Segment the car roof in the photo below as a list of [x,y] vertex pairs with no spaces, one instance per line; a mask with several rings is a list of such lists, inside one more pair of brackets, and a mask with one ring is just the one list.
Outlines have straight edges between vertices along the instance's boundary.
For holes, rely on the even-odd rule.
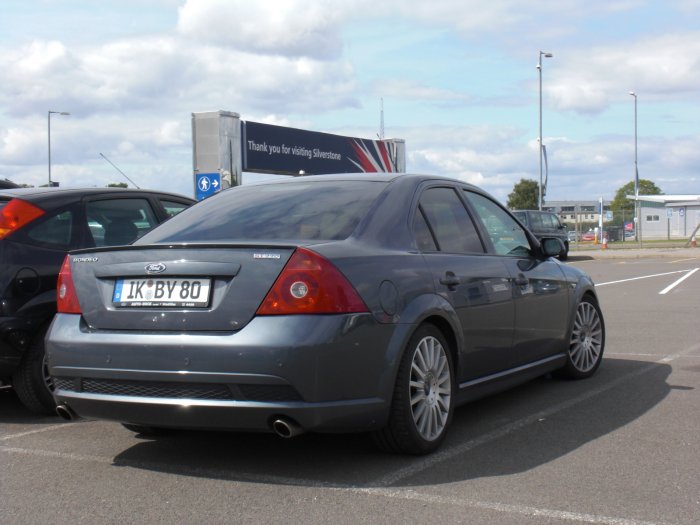
[[2,189],[13,188],[17,188],[21,187],[8,179],[2,178],[4,179],[0,179],[0,188]]
[[316,175],[307,175],[295,177],[284,177],[277,180],[268,179],[258,182],[245,184],[245,186],[258,185],[297,183],[305,181],[309,182],[334,181],[348,181],[359,180],[375,182],[384,182],[388,183],[400,180],[412,180],[416,182],[437,180],[452,183],[457,183],[483,193],[485,191],[478,187],[456,178],[442,175],[434,175],[414,173],[395,173],[373,172],[371,173],[343,173]]
[[95,187],[85,188],[75,187],[71,188],[39,187],[37,188],[17,188],[0,190],[0,197],[19,198],[24,200],[37,202],[57,199],[59,200],[99,195],[127,195],[132,193],[136,195],[150,194],[165,197],[172,197],[182,199],[186,199],[194,203],[194,199],[183,195],[171,192],[149,189],[123,188],[106,187],[102,188]]

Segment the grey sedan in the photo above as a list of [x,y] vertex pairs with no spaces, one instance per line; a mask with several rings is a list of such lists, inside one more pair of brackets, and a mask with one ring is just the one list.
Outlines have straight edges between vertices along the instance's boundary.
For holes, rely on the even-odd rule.
[[381,175],[309,176],[235,187],[195,205],[126,247],[79,250],[66,256],[58,283],[58,313],[46,340],[59,411],[65,418],[86,417],[118,421],[138,433],[156,433],[169,428],[273,431],[286,438],[305,432],[372,432],[379,446],[399,453],[422,454],[436,450],[448,431],[455,406],[553,371],[575,379],[591,376],[603,360],[605,325],[592,280],[585,274],[552,258],[563,249],[560,239],[535,239],[502,205],[477,187],[437,176]]

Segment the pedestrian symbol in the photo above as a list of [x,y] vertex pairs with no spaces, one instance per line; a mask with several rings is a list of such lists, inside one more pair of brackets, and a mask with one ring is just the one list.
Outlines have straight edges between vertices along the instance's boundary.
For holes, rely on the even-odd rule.
[[196,175],[196,196],[197,200],[202,200],[221,190],[221,177],[220,173],[203,173]]

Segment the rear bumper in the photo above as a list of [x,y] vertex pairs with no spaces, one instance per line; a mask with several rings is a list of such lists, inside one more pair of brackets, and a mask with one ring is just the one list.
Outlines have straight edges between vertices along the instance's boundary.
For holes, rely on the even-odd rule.
[[251,431],[270,431],[274,420],[282,417],[294,420],[304,431],[329,432],[341,432],[364,431],[380,428],[385,423],[387,406],[385,400],[377,398],[319,403],[295,402],[282,403],[278,402],[211,401],[184,399],[159,399],[124,396],[107,396],[86,394],[58,389],[54,394],[58,404],[65,404],[82,417],[117,421],[156,427],[218,430]]
[[47,341],[50,371],[56,382],[55,398],[58,404],[66,404],[80,416],[159,427],[267,431],[277,417],[291,418],[307,431],[332,432],[364,431],[382,427],[386,421],[391,400],[397,364],[403,344],[402,338],[395,337],[397,325],[380,325],[368,314],[333,316],[283,316],[255,318],[243,329],[235,333],[145,333],[121,331],[94,331],[85,326],[78,315],[58,314],[53,322]]

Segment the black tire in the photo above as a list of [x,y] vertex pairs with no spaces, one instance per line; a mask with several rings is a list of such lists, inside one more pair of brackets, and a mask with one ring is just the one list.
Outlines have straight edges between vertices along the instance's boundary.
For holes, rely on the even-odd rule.
[[582,379],[592,376],[601,364],[603,356],[605,343],[605,329],[603,317],[597,301],[592,296],[584,296],[577,306],[573,321],[571,336],[567,353],[567,364],[559,371],[563,376],[572,379]]
[[53,395],[54,385],[53,380],[49,375],[44,343],[44,339],[49,325],[45,325],[39,331],[25,351],[19,365],[12,378],[13,386],[21,402],[31,411],[37,414],[48,415],[56,415],[56,405]]
[[565,243],[565,249],[559,254],[558,258],[563,261],[568,259],[569,245],[568,243]]
[[[454,367],[450,349],[442,333],[434,325],[424,324],[413,334],[402,356],[397,375],[388,423],[386,427],[374,433],[374,438],[377,445],[386,450],[398,453],[420,455],[432,452],[440,446],[446,435],[450,425],[454,409]],[[423,357],[428,357],[428,363]]]

